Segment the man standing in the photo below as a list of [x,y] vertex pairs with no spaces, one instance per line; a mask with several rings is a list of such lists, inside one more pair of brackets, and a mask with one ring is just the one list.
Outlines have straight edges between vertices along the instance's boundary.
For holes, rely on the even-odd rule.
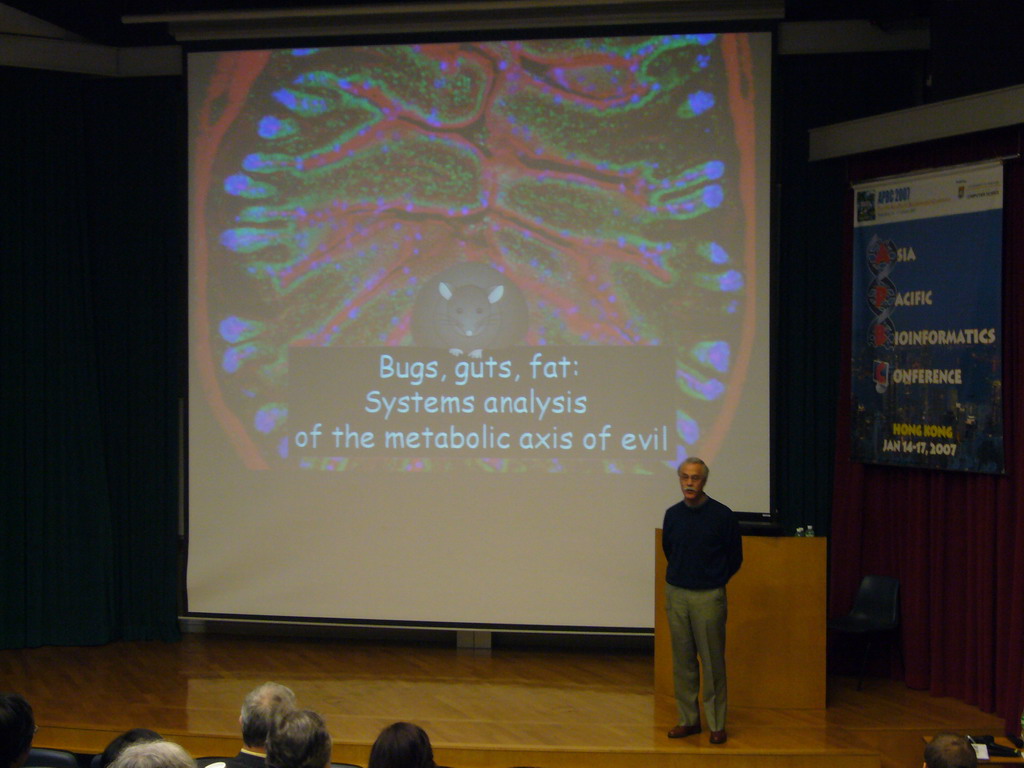
[[666,510],[663,527],[663,548],[667,559],[666,586],[666,608],[672,641],[675,693],[680,720],[668,733],[669,738],[680,738],[701,733],[698,699],[701,669],[704,676],[704,708],[712,745],[726,742],[727,691],[725,657],[727,605],[726,584],[742,564],[742,540],[737,519],[731,509],[706,495],[704,488],[710,471],[702,459],[690,456],[676,468],[683,499]]

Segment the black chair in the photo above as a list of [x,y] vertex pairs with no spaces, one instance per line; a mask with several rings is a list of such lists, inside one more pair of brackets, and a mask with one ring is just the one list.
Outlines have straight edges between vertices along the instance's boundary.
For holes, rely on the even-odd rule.
[[878,641],[887,640],[895,644],[902,664],[902,652],[896,638],[899,622],[899,579],[877,575],[866,575],[862,579],[850,611],[847,615],[831,619],[827,623],[828,629],[840,634],[858,637],[863,645],[856,690],[861,690],[866,665],[872,646]]
[[32,747],[26,760],[23,768],[78,768],[78,759],[73,753],[62,750]]

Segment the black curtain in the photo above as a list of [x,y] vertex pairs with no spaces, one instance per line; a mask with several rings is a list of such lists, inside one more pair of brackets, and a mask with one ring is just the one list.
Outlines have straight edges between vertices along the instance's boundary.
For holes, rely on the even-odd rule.
[[773,272],[774,306],[774,374],[773,473],[776,505],[781,526],[791,534],[796,527],[812,525],[820,536],[829,534],[832,501],[835,409],[839,391],[844,217],[847,213],[845,193],[848,187],[845,160],[808,162],[809,129],[917,105],[922,97],[926,63],[924,51],[865,54],[787,56],[780,58],[774,77],[776,172],[775,227],[779,238]]
[[172,639],[177,637],[177,596],[179,403],[182,387],[185,250],[185,165],[180,123],[184,100],[178,79],[109,80],[20,69],[0,69],[0,96],[5,107],[0,124],[0,323],[2,498],[0,521],[0,647],[97,644],[119,639]]

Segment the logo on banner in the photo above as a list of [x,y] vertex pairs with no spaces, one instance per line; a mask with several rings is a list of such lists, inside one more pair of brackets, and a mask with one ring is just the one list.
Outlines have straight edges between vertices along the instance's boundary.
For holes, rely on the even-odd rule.
[[856,196],[857,222],[874,221],[876,217],[875,212],[875,193],[871,190],[859,190]]
[[880,394],[884,393],[887,389],[889,381],[889,363],[884,361],[876,360],[873,363],[873,378],[875,385],[876,392]]
[[871,276],[871,281],[868,287],[867,305],[874,316],[869,328],[869,344],[877,348],[893,348],[895,340],[895,326],[891,318],[898,289],[889,276],[892,271],[897,255],[895,244],[890,240],[882,240],[874,235],[868,244],[866,257]]

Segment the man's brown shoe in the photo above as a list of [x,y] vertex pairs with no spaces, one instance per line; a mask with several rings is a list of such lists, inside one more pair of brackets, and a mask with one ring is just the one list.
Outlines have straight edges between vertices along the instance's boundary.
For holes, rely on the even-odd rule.
[[699,723],[692,725],[677,725],[670,729],[667,734],[669,738],[682,738],[701,733],[701,727]]
[[727,737],[726,732],[723,728],[722,730],[718,730],[710,732],[710,744],[720,744],[725,743]]

